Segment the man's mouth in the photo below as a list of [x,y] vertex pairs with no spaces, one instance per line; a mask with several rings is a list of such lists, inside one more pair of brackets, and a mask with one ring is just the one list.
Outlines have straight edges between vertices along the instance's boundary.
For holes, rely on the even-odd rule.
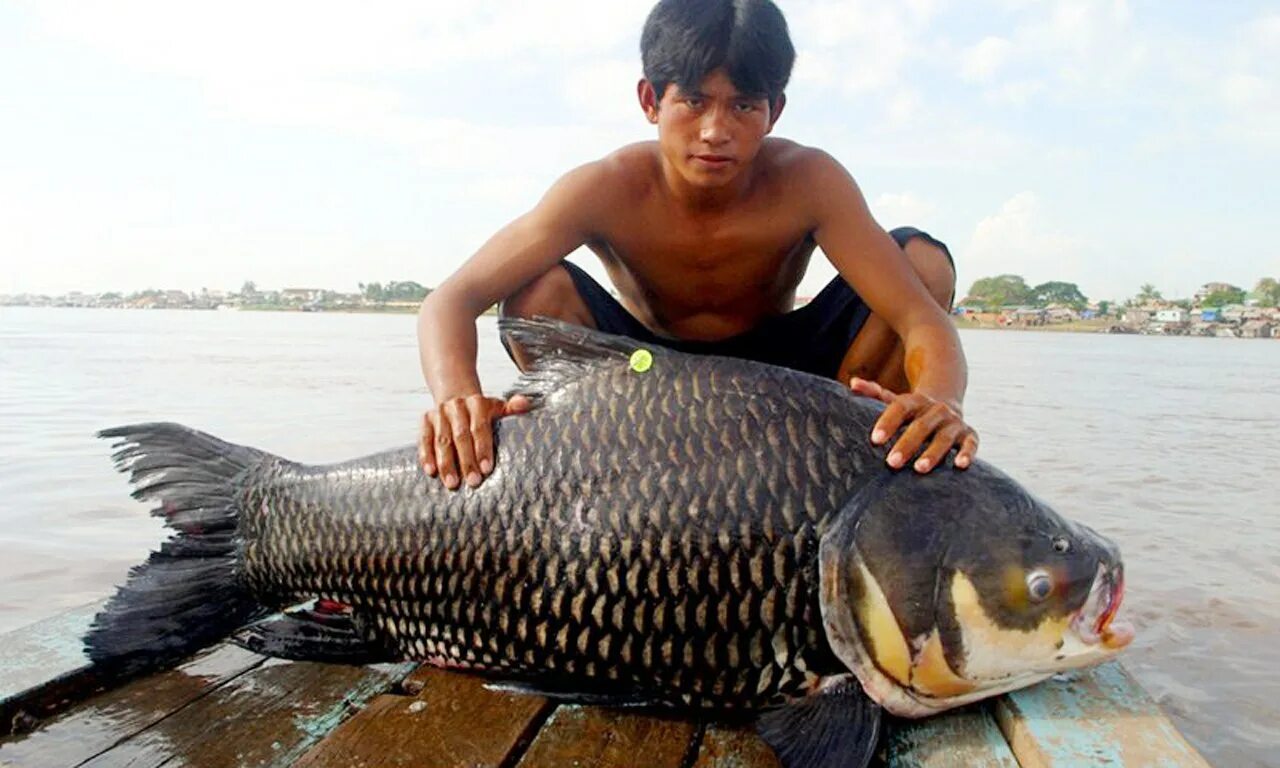
[[714,154],[697,154],[693,156],[697,160],[707,164],[718,165],[724,165],[732,162],[733,158],[730,156]]
[[1100,565],[1085,604],[1072,620],[1072,626],[1082,641],[1090,645],[1101,644],[1109,650],[1118,650],[1128,645],[1134,638],[1134,627],[1126,621],[1117,621],[1116,616],[1123,598],[1124,588],[1123,566],[1116,566],[1113,570]]

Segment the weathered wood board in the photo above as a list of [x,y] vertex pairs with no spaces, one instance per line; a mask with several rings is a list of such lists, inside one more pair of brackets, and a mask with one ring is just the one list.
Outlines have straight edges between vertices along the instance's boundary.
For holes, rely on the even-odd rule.
[[715,723],[706,725],[693,768],[781,768],[780,764],[772,751],[764,741],[748,727],[728,727]]
[[1209,764],[1192,748],[1135,680],[1115,661],[1063,680],[1053,680],[1001,697],[995,704],[997,719],[1022,768],[1043,768],[1088,765],[1125,766],[1158,766],[1164,768],[1203,768]]
[[[405,664],[356,667],[267,659],[231,645],[216,646],[179,667],[99,690],[112,682],[88,666],[78,641],[98,607],[88,607],[0,638],[0,707],[5,707],[6,728],[16,719],[34,731],[0,737],[0,768],[68,766],[222,767],[302,765],[306,768],[357,768],[379,766],[546,768],[550,766],[676,768],[779,768],[772,751],[748,728],[637,711],[555,704],[543,698],[491,690],[480,677]],[[1082,765],[1200,767],[1207,765],[1125,670],[1115,663],[1062,680],[1056,680],[977,706],[921,721],[891,721],[881,748],[881,763],[896,768],[936,768],[959,765],[987,768],[1041,768]]]
[[299,760],[299,768],[351,768],[409,766],[416,768],[452,768],[456,766],[497,766],[507,764],[508,758],[525,748],[554,706],[542,697],[513,695],[487,689],[481,678],[422,667],[401,684],[404,693],[378,695],[364,710],[346,722]]
[[895,768],[950,768],[955,765],[970,768],[1019,768],[1019,764],[990,712],[982,706],[975,706],[918,721],[895,720],[889,723],[883,748],[886,764]]
[[3,635],[3,644],[0,648],[0,737],[28,728],[36,720],[47,716],[77,698],[83,698],[86,691],[94,686],[91,664],[84,652],[81,641],[102,603],[93,603]]
[[367,701],[396,683],[410,670],[406,665],[384,665],[360,667],[269,659],[247,672],[231,679],[203,697],[83,764],[95,768],[126,766],[133,768],[158,768],[179,756],[182,763],[218,768],[290,765]]
[[566,765],[581,768],[680,768],[692,747],[699,726],[691,720],[660,717],[651,714],[606,708],[560,705],[549,717],[527,752],[518,764],[519,768],[561,768]]
[[96,695],[65,714],[52,718],[31,734],[13,736],[0,742],[0,766],[75,766],[93,758],[126,739],[137,734],[235,677],[263,663],[264,657],[233,646],[221,646],[201,654],[186,664]]

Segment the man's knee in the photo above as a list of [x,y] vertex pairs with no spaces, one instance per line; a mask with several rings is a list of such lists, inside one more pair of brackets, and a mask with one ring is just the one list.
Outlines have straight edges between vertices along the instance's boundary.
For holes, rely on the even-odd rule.
[[565,313],[577,316],[573,309],[580,302],[572,278],[563,266],[557,265],[536,278],[512,295],[502,301],[499,308],[500,314],[505,317],[531,318],[541,316],[574,321],[575,317],[564,317]]
[[923,237],[913,237],[904,245],[904,250],[911,266],[928,291],[943,308],[949,310],[954,300],[956,285],[956,275],[950,258],[944,248]]

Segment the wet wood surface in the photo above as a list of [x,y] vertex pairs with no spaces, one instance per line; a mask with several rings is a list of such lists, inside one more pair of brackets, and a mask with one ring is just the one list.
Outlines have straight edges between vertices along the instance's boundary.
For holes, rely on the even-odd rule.
[[[560,704],[535,696],[493,690],[481,677],[404,664],[358,667],[269,659],[228,644],[208,650],[179,667],[98,691],[104,682],[86,667],[78,642],[59,639],[56,628],[85,627],[92,613],[82,612],[13,636],[0,637],[0,703],[28,718],[21,724],[31,731],[0,737],[0,767],[109,766],[219,768],[298,765],[308,768],[420,767],[575,768],[780,768],[772,752],[748,727],[637,711]],[[1057,680],[977,706],[920,721],[891,723],[881,744],[880,764],[904,768],[963,765],[984,768],[1039,768],[1080,765],[1197,767],[1206,765],[1132,678],[1115,663],[1067,679]],[[47,714],[78,695],[77,704],[60,714]],[[45,683],[36,666],[43,658]]]
[[300,760],[300,768],[349,768],[411,766],[418,768],[451,768],[455,766],[499,766],[528,745],[554,706],[543,697],[504,693],[487,689],[482,678],[423,667],[406,678],[399,693],[377,696],[362,712],[351,718]]
[[681,768],[699,729],[697,723],[684,719],[660,717],[651,714],[599,707],[561,705],[551,714],[526,753],[518,764],[519,768],[561,768],[566,765],[581,768]]
[[729,727],[718,724],[709,724],[704,730],[693,768],[782,768],[771,749],[754,731],[745,727]]
[[263,663],[264,657],[233,646],[223,646],[198,655],[195,659],[181,666],[91,697],[71,711],[48,720],[34,733],[16,736],[0,745],[0,764],[11,766],[80,765],[155,724],[231,679]]

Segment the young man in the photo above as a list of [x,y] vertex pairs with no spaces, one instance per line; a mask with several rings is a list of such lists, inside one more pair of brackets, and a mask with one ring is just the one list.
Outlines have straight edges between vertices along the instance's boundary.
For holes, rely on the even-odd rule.
[[[838,162],[819,150],[769,136],[783,109],[794,52],[782,14],[769,0],[663,0],[651,11],[642,36],[643,79],[637,84],[640,107],[658,131],[658,141],[630,145],[561,177],[534,209],[502,229],[422,303],[418,333],[424,375],[438,405],[423,417],[420,458],[425,470],[450,488],[479,485],[494,466],[492,421],[529,409],[524,397],[505,401],[483,395],[476,371],[476,317],[498,301],[505,316],[546,316],[696,353],[721,354],[760,360],[849,382],[855,391],[888,403],[870,438],[881,444],[903,428],[888,458],[889,465],[928,472],[958,445],[954,466],[967,468],[977,449],[976,433],[960,417],[967,372],[958,337],[944,310],[952,300],[955,273],[944,245],[916,229],[895,230],[892,238],[876,224],[855,182]],[[840,273],[809,305],[793,311],[794,293],[817,246]],[[619,295],[620,302],[563,257],[584,244],[599,256]],[[522,369],[528,362],[518,347],[510,353]]]

